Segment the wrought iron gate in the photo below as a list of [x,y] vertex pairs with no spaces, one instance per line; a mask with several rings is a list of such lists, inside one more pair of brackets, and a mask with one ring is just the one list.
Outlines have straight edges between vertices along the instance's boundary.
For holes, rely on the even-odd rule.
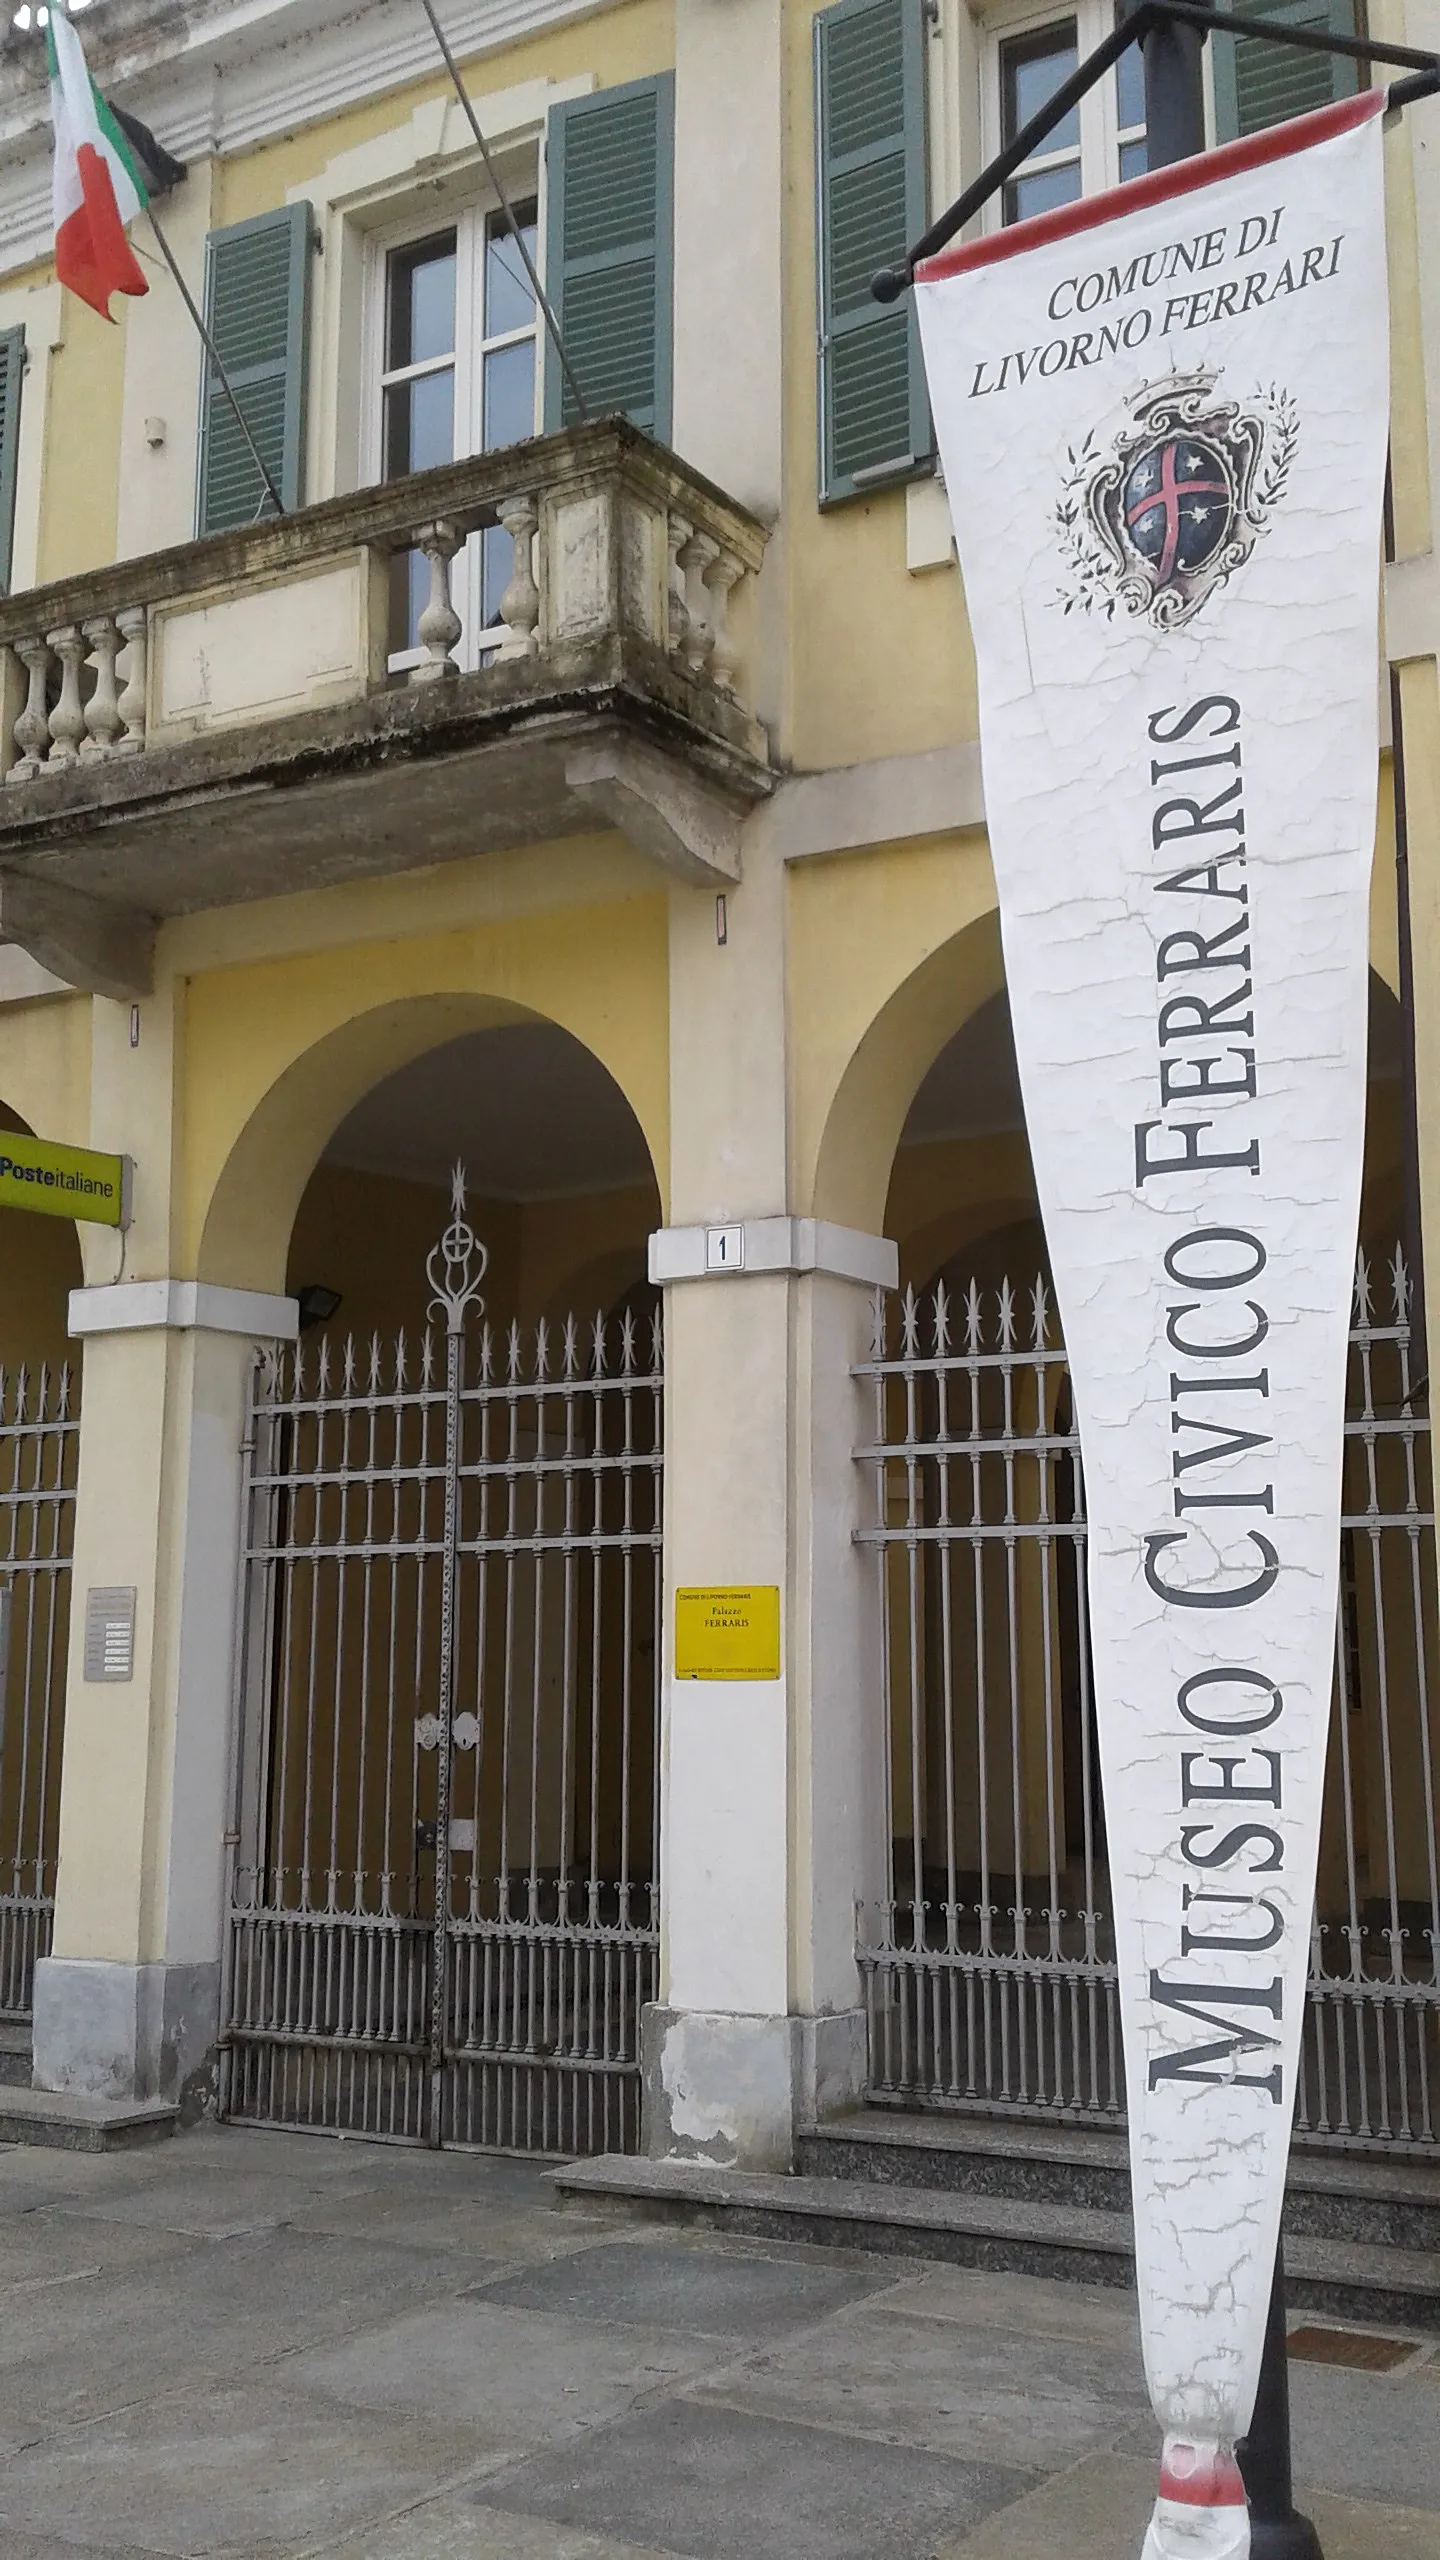
[[79,1420],[69,1367],[53,1370],[0,1372],[0,2022],[20,2022],[30,2018],[35,1963],[49,1951],[53,1918]]
[[640,2009],[656,1995],[662,1360],[659,1314],[631,1305],[591,1325],[467,1336],[487,1258],[464,1217],[464,1176],[456,1174],[453,1220],[428,1263],[437,1328],[410,1345],[268,1355],[257,1370],[248,1436],[239,1786],[222,2029],[221,2112],[233,2118],[465,2146],[576,2154],[634,2147],[638,2138]]
[[[903,1298],[896,1341],[880,1301],[873,1358],[856,1373],[874,1386],[874,1439],[856,1454],[873,1476],[885,1633],[890,1898],[860,1919],[874,2101],[1105,2124],[1123,2119],[1123,2075],[1087,1632],[1083,1488],[1066,1365],[1043,1280],[1021,1301],[1006,1280],[997,1293]],[[1296,2131],[1305,2139],[1440,2152],[1440,1931],[1435,1790],[1437,1669],[1436,1568],[1428,1400],[1412,1373],[1408,1277],[1399,1253],[1381,1277],[1360,1257],[1350,1346],[1336,1683]]]

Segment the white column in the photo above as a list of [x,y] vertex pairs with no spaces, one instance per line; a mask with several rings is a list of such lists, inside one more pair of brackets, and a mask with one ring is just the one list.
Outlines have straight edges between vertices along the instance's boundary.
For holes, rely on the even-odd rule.
[[[852,1538],[864,1489],[851,1453],[865,1413],[850,1370],[868,1346],[871,1291],[896,1279],[894,1247],[789,1212],[783,872],[752,837],[743,885],[727,898],[726,940],[718,941],[713,897],[677,890],[671,898],[671,1225],[651,1240],[651,1268],[666,1304],[666,1593],[661,1845],[662,1966],[660,1999],[645,2021],[647,2140],[652,2153],[758,2166],[789,2164],[797,2122],[855,2101],[863,2084],[864,2039],[854,1948],[854,1902],[874,1892],[883,1846],[878,1576]],[[699,1681],[675,1677],[675,1591],[771,1584],[781,1592],[781,1670],[771,1681]]]
[[[662,1801],[662,1998],[646,2024],[648,2139],[653,2153],[753,2166],[789,2164],[797,2125],[856,2102],[864,2085],[865,2041],[855,1950],[855,1903],[878,1893],[883,1853],[879,1588],[872,1557],[855,1543],[863,1486],[852,1455],[864,1408],[850,1372],[868,1345],[873,1287],[895,1282],[895,1248],[878,1237],[779,1216],[707,1228],[667,1229],[651,1239],[651,1274],[666,1286],[666,1626],[664,1783]],[[782,1635],[780,1677],[763,1681],[696,1680],[675,1676],[675,1591],[778,1584]]]
[[[110,2098],[202,2099],[213,2068],[223,1927],[224,1839],[231,1812],[232,1691],[246,1383],[258,1341],[295,1334],[294,1301],[174,1280],[141,1280],[73,1292],[70,1329],[85,1345],[54,1951],[36,1968],[35,2085]],[[86,1620],[90,1592],[134,1594],[134,1643],[128,1678],[87,1677]]]

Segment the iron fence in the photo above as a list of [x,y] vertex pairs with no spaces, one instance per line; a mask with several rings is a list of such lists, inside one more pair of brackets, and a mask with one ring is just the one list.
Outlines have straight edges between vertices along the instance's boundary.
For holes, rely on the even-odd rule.
[[[873,2101],[1104,2125],[1123,2121],[1124,2085],[1087,1620],[1084,1487],[1068,1372],[1043,1279],[1021,1298],[1006,1280],[996,1292],[905,1294],[896,1316],[878,1299],[873,1357],[856,1372],[874,1388],[874,1438],[856,1454],[874,1478],[875,1518],[861,1536],[876,1550],[884,1626],[889,1897],[859,1921]],[[1440,2151],[1440,1923],[1435,1802],[1436,1576],[1428,1401],[1412,1370],[1408,1274],[1398,1251],[1381,1274],[1360,1256],[1350,1343],[1335,1688],[1297,2121],[1301,2140]]]
[[429,1266],[440,1330],[391,1345],[271,1354],[257,1370],[248,1438],[239,1797],[222,2034],[221,2111],[234,2119],[340,2129],[413,2141],[571,2154],[634,2147],[639,2137],[639,2011],[656,1994],[662,1367],[659,1307],[625,1305],[607,1321],[466,1335],[485,1265],[457,1180],[455,1218]]
[[69,1367],[0,1372],[0,2022],[23,2022],[30,2017],[35,1963],[49,1951],[53,1918],[79,1417]]

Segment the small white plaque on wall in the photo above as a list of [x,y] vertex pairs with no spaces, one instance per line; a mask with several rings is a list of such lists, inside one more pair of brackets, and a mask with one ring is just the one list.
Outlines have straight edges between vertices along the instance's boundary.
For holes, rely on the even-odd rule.
[[134,1644],[137,1591],[135,1587],[91,1587],[86,1596],[83,1675],[86,1682],[130,1682],[134,1673]]

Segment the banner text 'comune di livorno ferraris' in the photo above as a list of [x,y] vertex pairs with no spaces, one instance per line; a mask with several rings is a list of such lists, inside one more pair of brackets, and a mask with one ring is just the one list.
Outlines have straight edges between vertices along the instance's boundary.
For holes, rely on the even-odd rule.
[[1374,93],[938,257],[917,278],[927,370],[977,654],[986,805],[1028,1135],[1074,1388],[1086,1481],[1094,1674],[1123,2025],[1142,2328],[1150,2391],[1166,2440],[1150,2553],[1244,2554],[1250,2531],[1233,2449],[1252,2413],[1276,2248],[1303,2019],[1335,1641],[1346,1342],[1364,1143],[1369,878],[1378,792],[1377,605],[1389,382],[1379,93]]

